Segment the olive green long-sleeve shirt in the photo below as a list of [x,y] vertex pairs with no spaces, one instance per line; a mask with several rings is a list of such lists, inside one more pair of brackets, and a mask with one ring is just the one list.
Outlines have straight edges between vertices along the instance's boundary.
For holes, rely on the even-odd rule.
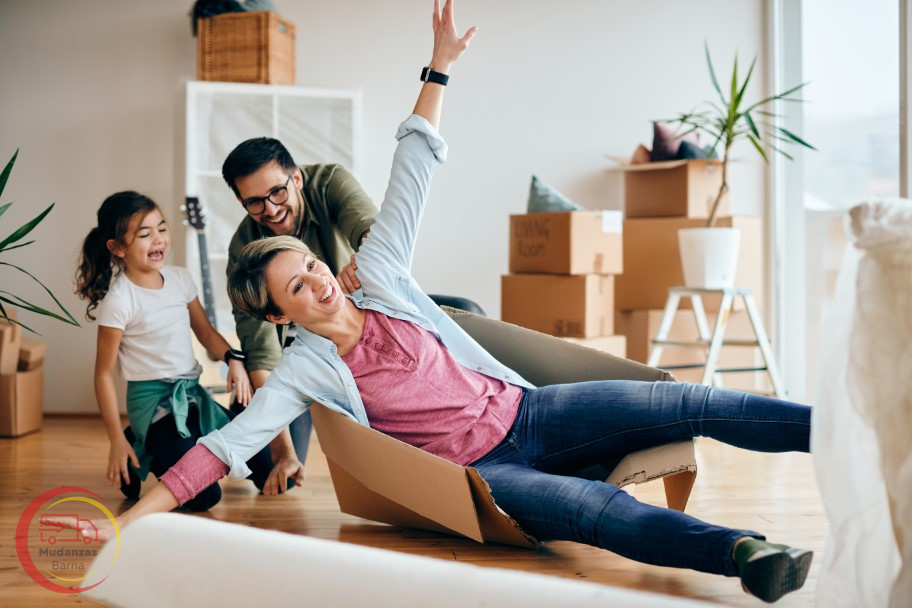
[[[336,275],[348,262],[352,253],[358,249],[361,238],[374,222],[378,210],[351,173],[338,164],[326,165],[305,165],[300,167],[303,178],[302,194],[304,209],[301,229],[297,235]],[[287,327],[255,319],[234,308],[236,332],[247,357],[246,366],[249,371],[274,369],[280,360]],[[248,243],[273,234],[255,221],[248,214],[240,224],[229,245],[227,275],[231,276],[241,250]]]

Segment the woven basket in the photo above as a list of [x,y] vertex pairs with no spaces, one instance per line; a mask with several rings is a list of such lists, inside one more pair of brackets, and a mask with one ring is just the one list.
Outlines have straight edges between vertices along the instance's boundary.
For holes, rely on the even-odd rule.
[[273,13],[265,12],[228,13],[198,20],[198,37],[197,64],[199,80],[293,85],[295,81],[295,25]]

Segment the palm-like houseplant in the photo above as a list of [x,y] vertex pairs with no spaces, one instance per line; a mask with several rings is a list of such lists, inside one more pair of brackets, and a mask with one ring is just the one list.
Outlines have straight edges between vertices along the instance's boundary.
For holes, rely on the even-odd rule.
[[[745,104],[744,95],[752,76],[757,58],[753,60],[743,82],[739,82],[737,54],[734,60],[728,97],[724,94],[716,77],[708,47],[704,44],[707,63],[712,83],[721,103],[710,100],[702,103],[709,108],[681,114],[670,122],[677,122],[685,127],[679,138],[694,131],[702,131],[713,140],[709,155],[710,160],[715,157],[717,150],[721,149],[722,184],[713,202],[706,227],[712,227],[715,223],[720,202],[728,191],[728,165],[733,144],[746,138],[768,164],[769,158],[763,145],[768,144],[770,149],[792,161],[793,157],[777,144],[797,144],[810,149],[816,149],[797,135],[768,120],[778,117],[766,108],[774,101],[800,102],[804,101],[793,96],[808,83],[803,83],[750,104]],[[758,124],[765,129],[762,135]]]
[[[31,303],[7,290],[5,285],[0,288],[0,316],[7,321],[34,332],[31,328],[15,319],[11,319],[7,311],[7,306],[22,308],[27,311],[57,319],[68,324],[78,326],[79,324],[44,284],[32,274],[20,266],[0,260],[0,266],[6,266],[26,275],[39,284],[52,299],[63,314],[58,314]],[[34,240],[19,242],[27,235],[47,216],[54,206],[53,203],[37,216],[14,231],[8,236],[0,241],[0,255],[5,253],[32,244]],[[18,154],[18,149],[0,175],[0,196],[2,194]],[[0,206],[0,217],[4,214],[12,204],[11,202]]]
[[737,54],[735,57],[727,97],[719,85],[707,45],[705,43],[705,53],[711,80],[719,99],[704,102],[694,111],[681,114],[669,121],[683,126],[680,138],[695,131],[708,135],[712,142],[708,156],[709,160],[715,158],[717,151],[721,152],[721,185],[711,205],[705,229],[683,229],[678,232],[686,285],[693,287],[716,288],[730,286],[734,283],[740,239],[740,232],[734,228],[725,229],[715,228],[720,204],[728,192],[728,168],[734,144],[744,139],[749,141],[765,162],[770,162],[766,147],[791,160],[792,156],[783,149],[785,144],[797,144],[809,149],[816,149],[799,136],[772,121],[778,117],[767,107],[774,101],[797,102],[803,101],[794,95],[808,83],[803,83],[752,103],[747,103],[744,98],[757,60],[755,56],[743,81],[739,80]]

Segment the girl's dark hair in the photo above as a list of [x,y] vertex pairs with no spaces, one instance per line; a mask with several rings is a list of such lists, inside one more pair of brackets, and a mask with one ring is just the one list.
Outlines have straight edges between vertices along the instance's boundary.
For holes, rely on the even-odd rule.
[[240,196],[235,182],[237,178],[253,174],[267,164],[274,161],[288,173],[297,168],[291,155],[282,143],[278,139],[264,137],[260,137],[247,140],[238,145],[228,156],[222,165],[222,174],[223,178],[236,195]]
[[86,317],[91,320],[96,320],[91,313],[107,293],[116,270],[122,266],[122,260],[107,249],[107,241],[112,239],[120,243],[124,243],[124,238],[133,215],[140,214],[144,217],[151,211],[158,209],[156,203],[146,196],[133,191],[125,191],[116,193],[106,198],[97,212],[97,226],[92,229],[84,241],[76,276],[76,294],[81,298],[88,301]]

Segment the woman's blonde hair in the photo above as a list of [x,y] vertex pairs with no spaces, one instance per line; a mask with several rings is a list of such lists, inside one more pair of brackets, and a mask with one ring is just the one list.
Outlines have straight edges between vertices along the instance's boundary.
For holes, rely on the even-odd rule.
[[266,269],[277,254],[286,251],[296,251],[302,253],[312,253],[304,243],[295,237],[287,236],[274,236],[259,239],[244,246],[238,258],[237,264],[228,279],[227,289],[231,303],[235,308],[256,319],[267,320],[267,315],[281,316],[283,314],[270,295],[266,278]]

